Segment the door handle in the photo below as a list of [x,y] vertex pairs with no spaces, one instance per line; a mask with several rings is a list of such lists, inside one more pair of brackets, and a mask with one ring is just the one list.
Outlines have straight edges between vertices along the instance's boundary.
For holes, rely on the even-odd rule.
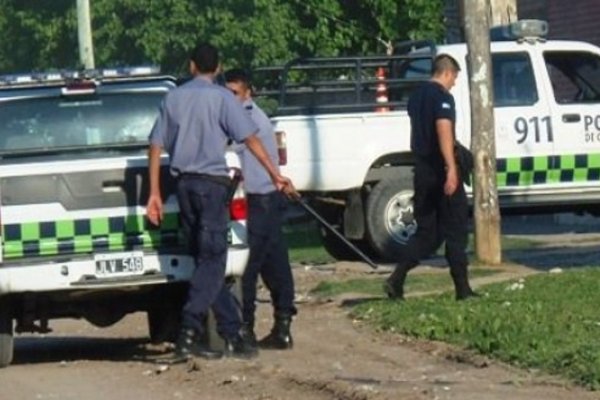
[[125,186],[125,182],[121,180],[111,180],[107,181],[102,182],[102,191],[105,193],[111,193],[124,191]]
[[578,122],[582,119],[581,118],[580,114],[563,114],[562,117],[562,121],[566,123]]

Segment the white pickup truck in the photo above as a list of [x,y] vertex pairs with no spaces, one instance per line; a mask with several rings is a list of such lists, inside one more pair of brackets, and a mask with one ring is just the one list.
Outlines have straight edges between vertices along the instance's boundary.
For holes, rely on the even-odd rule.
[[[299,190],[314,200],[314,204],[350,239],[385,259],[392,259],[416,228],[412,213],[412,165],[410,149],[410,123],[405,106],[411,88],[429,76],[432,56],[443,53],[453,56],[460,64],[462,71],[452,92],[457,104],[457,139],[468,146],[471,141],[469,90],[467,71],[467,45],[461,44],[436,46],[413,42],[400,44],[391,57],[324,58],[297,60],[286,65],[280,74],[281,86],[277,92],[278,109],[272,120],[278,133],[284,174],[291,177]],[[498,194],[502,210],[536,210],[564,208],[596,212],[600,199],[600,49],[590,44],[574,41],[548,41],[543,36],[548,27],[537,21],[520,21],[501,31],[511,34],[491,43],[495,116]],[[323,231],[324,244],[335,257],[349,256],[349,252],[338,239]]]

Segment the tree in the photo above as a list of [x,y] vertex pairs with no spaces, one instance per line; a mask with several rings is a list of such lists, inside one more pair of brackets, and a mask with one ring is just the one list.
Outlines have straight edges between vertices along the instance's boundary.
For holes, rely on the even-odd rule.
[[[165,72],[174,73],[184,72],[187,56],[192,46],[200,39],[207,39],[219,47],[228,66],[262,66],[280,64],[300,56],[326,56],[383,53],[382,41],[394,41],[420,37],[439,39],[443,35],[442,0],[90,0],[96,66],[148,64],[160,64]],[[6,72],[79,67],[77,51],[77,30],[74,0],[0,0],[0,30],[3,40],[0,44],[0,71]]]

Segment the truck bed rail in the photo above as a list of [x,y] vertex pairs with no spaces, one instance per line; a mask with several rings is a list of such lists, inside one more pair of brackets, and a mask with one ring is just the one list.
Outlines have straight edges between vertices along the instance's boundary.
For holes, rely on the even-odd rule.
[[410,41],[396,44],[393,55],[384,55],[345,57],[300,58],[293,60],[282,66],[261,68],[253,72],[263,79],[254,79],[257,84],[256,98],[271,102],[268,111],[273,115],[281,115],[322,114],[404,110],[410,92],[414,87],[430,77],[431,61],[435,53],[435,45],[430,41]]

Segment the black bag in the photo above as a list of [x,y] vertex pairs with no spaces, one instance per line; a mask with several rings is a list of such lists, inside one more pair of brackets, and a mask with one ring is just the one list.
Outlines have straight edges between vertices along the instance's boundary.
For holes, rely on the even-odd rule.
[[461,142],[456,141],[454,146],[456,161],[459,169],[459,173],[461,180],[469,186],[471,186],[471,174],[473,170],[474,166],[474,161],[473,156],[470,150],[460,143]]

